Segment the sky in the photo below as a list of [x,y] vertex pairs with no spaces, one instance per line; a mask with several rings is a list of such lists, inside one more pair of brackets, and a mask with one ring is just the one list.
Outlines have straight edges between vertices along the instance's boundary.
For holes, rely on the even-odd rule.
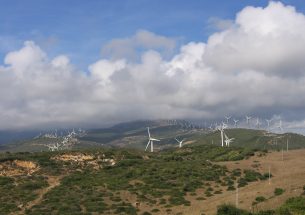
[[261,0],[251,1],[246,0],[218,1],[196,0],[189,1],[175,0],[115,0],[111,1],[101,0],[82,1],[78,0],[53,1],[55,0],[0,0],[0,130],[15,129],[30,129],[76,127],[101,127],[124,121],[147,119],[200,119],[210,122],[223,119],[227,114],[244,121],[246,114],[259,118],[264,124],[266,119],[273,119],[274,125],[282,119],[286,131],[305,132],[305,65],[305,2],[300,0],[272,1]]

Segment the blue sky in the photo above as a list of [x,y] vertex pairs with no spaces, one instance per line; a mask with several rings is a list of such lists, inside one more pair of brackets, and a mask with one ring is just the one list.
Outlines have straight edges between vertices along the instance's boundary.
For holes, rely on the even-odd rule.
[[[45,50],[46,50],[51,57],[59,54],[67,54],[71,59],[73,63],[77,65],[82,69],[86,69],[88,65],[100,57],[100,52],[102,45],[114,38],[123,38],[131,36],[139,29],[144,29],[162,35],[169,37],[179,38],[178,42],[184,44],[190,41],[206,41],[207,37],[216,29],[211,28],[208,20],[212,17],[216,17],[222,19],[234,19],[236,13],[247,5],[258,6],[266,6],[269,2],[265,0],[250,1],[246,0],[217,1],[199,0],[186,1],[178,0],[91,0],[87,1],[83,0],[66,0],[62,1],[56,0],[29,0],[25,1],[19,0],[1,0],[0,15],[0,56],[2,60],[7,52],[20,48],[24,40],[32,40]],[[298,0],[287,0],[281,2],[296,6],[299,11],[304,11],[305,7],[304,1]]]

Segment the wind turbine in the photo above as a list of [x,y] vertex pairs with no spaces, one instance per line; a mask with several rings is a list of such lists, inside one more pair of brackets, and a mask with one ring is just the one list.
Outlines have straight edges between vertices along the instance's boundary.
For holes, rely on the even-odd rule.
[[221,124],[217,129],[220,131],[221,137],[221,142],[223,148],[224,145],[224,129],[228,128],[227,127],[227,125],[226,124],[222,122],[222,126]]
[[153,152],[153,141],[161,141],[157,139],[151,137],[149,129],[149,127],[147,127],[148,133],[148,139],[149,137],[148,143],[145,149],[145,152],[150,144],[151,147],[151,152]]
[[256,127],[259,129],[261,124],[259,118],[257,117],[256,123]]
[[235,128],[237,128],[237,124],[239,121],[240,120],[233,119]]
[[287,140],[286,145],[287,143],[286,147],[287,153],[289,149],[289,141],[287,136]]
[[179,144],[179,148],[181,148],[183,143],[185,139],[184,139],[180,141],[176,138],[175,139]]
[[247,116],[246,114],[246,121],[248,125],[249,128],[250,126],[250,124],[249,124],[252,117],[251,116]]
[[267,125],[267,130],[270,131],[270,124],[272,120],[273,119],[267,120],[269,119],[266,119]]
[[226,146],[229,147],[230,143],[234,141],[233,140],[236,138],[228,138],[228,137],[224,132]]
[[282,124],[282,120],[280,120],[279,123],[278,128],[282,131],[283,131]]
[[227,125],[229,123],[229,119],[231,119],[231,116],[225,116]]

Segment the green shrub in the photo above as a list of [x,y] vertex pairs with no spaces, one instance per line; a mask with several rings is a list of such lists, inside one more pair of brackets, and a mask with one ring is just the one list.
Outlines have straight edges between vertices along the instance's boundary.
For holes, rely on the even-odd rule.
[[262,196],[258,196],[254,199],[258,202],[262,202],[266,200],[266,198]]
[[238,181],[238,187],[243,187],[247,185],[248,184],[245,178],[240,178]]
[[253,170],[244,170],[245,178],[246,181],[249,182],[257,181],[258,179],[262,177],[262,175],[260,173],[256,172]]
[[252,214],[244,210],[239,209],[232,205],[222,205],[218,207],[217,211],[217,215],[250,215]]
[[0,186],[4,186],[7,185],[12,184],[14,181],[12,178],[3,176],[0,176]]
[[206,200],[206,198],[202,197],[197,197],[196,200]]
[[284,189],[280,188],[275,188],[274,193],[275,196],[277,196],[282,194],[286,191]]
[[278,211],[280,212],[283,211],[287,211],[290,212],[286,214],[301,214],[303,215],[305,211],[305,198],[303,197],[294,197],[289,199],[288,199],[283,206],[280,207]]

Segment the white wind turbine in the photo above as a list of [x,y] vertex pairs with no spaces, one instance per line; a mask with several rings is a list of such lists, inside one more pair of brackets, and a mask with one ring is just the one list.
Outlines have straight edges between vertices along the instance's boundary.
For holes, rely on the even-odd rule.
[[230,119],[231,119],[231,116],[225,116],[226,120],[227,125],[228,124]]
[[256,122],[256,126],[259,130],[261,123],[258,117],[257,118]]
[[250,126],[250,121],[252,117],[251,116],[247,116],[246,114],[246,121],[249,128]]
[[267,125],[267,130],[270,131],[270,124],[272,120],[273,119],[267,120],[269,119],[266,119]]
[[184,139],[180,141],[176,138],[175,139],[179,144],[179,148],[181,148],[183,143],[185,139]]
[[278,127],[281,131],[283,131],[282,124],[282,120],[280,119]]
[[148,143],[145,149],[145,152],[150,144],[151,146],[151,152],[153,152],[153,142],[156,141],[161,141],[157,139],[151,137],[149,129],[149,127],[147,127],[148,133],[148,139],[149,137]]
[[235,128],[237,128],[237,124],[239,121],[240,120],[233,119]]
[[224,132],[226,146],[229,147],[230,146],[230,142],[231,144],[235,138],[228,138],[228,137]]
[[221,142],[223,148],[224,145],[224,129],[228,128],[226,127],[228,126],[224,123],[221,124],[223,125],[221,125],[217,128],[220,132],[221,136]]
[[45,145],[48,147],[49,151],[54,151],[55,149],[55,145],[51,144],[53,145]]

